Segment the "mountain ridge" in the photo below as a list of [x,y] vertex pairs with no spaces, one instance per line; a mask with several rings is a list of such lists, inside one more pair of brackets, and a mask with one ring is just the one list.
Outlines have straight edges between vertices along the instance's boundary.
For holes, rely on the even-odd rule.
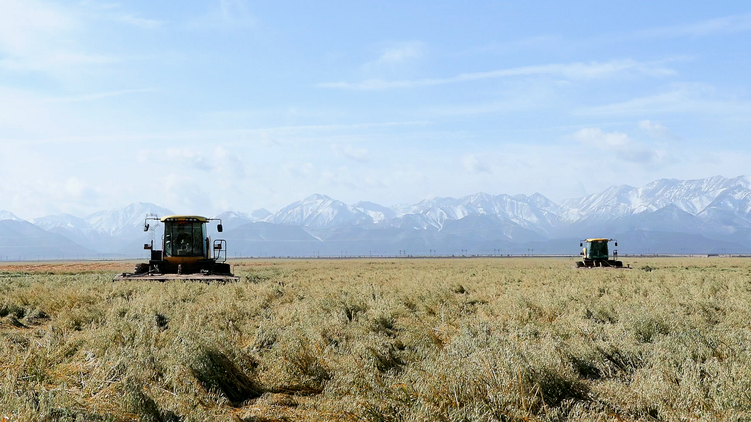
[[[372,250],[375,244],[387,249],[406,244],[432,251],[450,244],[463,249],[483,244],[495,252],[503,248],[489,246],[494,242],[509,250],[533,243],[548,242],[566,238],[582,238],[591,234],[612,236],[637,231],[652,233],[674,233],[692,241],[701,238],[708,245],[721,241],[726,251],[731,243],[736,250],[751,250],[751,182],[744,176],[729,178],[715,176],[705,179],[659,179],[640,187],[626,185],[612,186],[598,193],[556,203],[540,194],[493,195],[481,192],[457,198],[437,197],[410,204],[387,207],[366,200],[350,205],[325,195],[315,194],[294,202],[274,213],[262,209],[250,212],[226,211],[215,216],[222,219],[228,237],[239,241],[237,251],[258,251],[274,242],[276,251],[302,253],[306,248],[323,249],[343,244],[350,250]],[[171,215],[172,211],[154,204],[139,202],[115,209],[99,211],[84,217],[63,214],[38,218],[28,222],[50,233],[67,237],[87,250],[111,253],[123,253],[143,239],[143,220],[148,214]],[[24,222],[11,213],[0,211],[0,221],[4,215]],[[151,231],[148,235],[157,240],[161,237],[160,232]],[[292,232],[284,228],[290,226],[301,228]],[[288,245],[298,242],[296,249]],[[657,243],[672,246],[670,242]]]

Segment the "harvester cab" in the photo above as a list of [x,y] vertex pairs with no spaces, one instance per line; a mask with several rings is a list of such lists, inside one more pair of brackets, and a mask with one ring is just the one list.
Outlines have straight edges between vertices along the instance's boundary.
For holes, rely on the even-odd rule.
[[145,250],[150,250],[150,259],[148,263],[140,263],[136,265],[133,273],[123,273],[114,279],[136,278],[141,279],[150,279],[162,281],[172,279],[186,279],[208,281],[233,281],[237,279],[231,272],[230,265],[226,263],[227,255],[227,242],[223,239],[216,239],[212,242],[207,233],[207,222],[212,221],[219,221],[217,228],[218,233],[223,231],[221,220],[199,216],[190,216],[177,215],[159,218],[155,216],[147,216],[144,223],[144,231],[149,231],[150,222],[162,223],[164,227],[161,249],[155,249],[153,240],[143,246]]
[[608,247],[608,243],[612,241],[617,248],[618,245],[616,239],[600,238],[590,238],[581,241],[579,246],[583,248],[580,254],[583,260],[576,263],[577,268],[607,267],[618,268],[623,268],[623,263],[617,259],[617,250],[613,250],[611,259]]

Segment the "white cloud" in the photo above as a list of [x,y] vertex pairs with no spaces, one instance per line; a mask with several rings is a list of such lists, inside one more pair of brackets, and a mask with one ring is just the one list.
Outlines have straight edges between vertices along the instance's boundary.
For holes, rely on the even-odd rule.
[[315,166],[311,162],[299,163],[290,162],[283,165],[282,167],[282,171],[285,175],[295,177],[295,178],[306,179],[312,178],[316,172]]
[[426,44],[420,41],[409,41],[407,42],[402,42],[390,45],[382,49],[378,58],[371,62],[364,64],[363,68],[366,72],[373,73],[380,73],[384,71],[393,71],[418,60],[424,56]]
[[465,170],[471,173],[493,173],[488,165],[488,164],[478,159],[476,155],[472,154],[468,154],[463,157],[461,161],[463,166]]
[[198,17],[187,23],[189,28],[198,29],[221,29],[219,30],[250,28],[256,26],[257,20],[250,10],[247,0],[218,0],[213,3],[209,11],[204,15]]
[[164,22],[157,20],[142,17],[135,13],[130,13],[123,11],[123,5],[119,3],[107,3],[89,0],[84,0],[79,2],[79,6],[88,10],[97,17],[132,26],[139,27],[145,29],[155,29],[163,26]]
[[52,103],[57,102],[76,102],[95,101],[97,100],[126,95],[142,93],[151,93],[157,91],[154,89],[131,89],[127,90],[123,90],[102,92],[66,97],[55,97],[43,99],[42,102],[48,102]]
[[143,18],[133,14],[125,14],[121,15],[117,15],[113,16],[113,19],[122,23],[147,29],[154,29],[163,26],[163,22],[153,19]]
[[108,10],[117,9],[121,7],[121,3],[111,3],[103,2],[92,0],[82,0],[78,3],[82,6],[94,10]]
[[155,153],[151,150],[147,148],[142,148],[137,151],[136,156],[136,161],[143,164],[147,163],[151,160]]
[[603,150],[626,147],[634,142],[626,134],[613,132],[614,133],[608,133],[596,128],[586,128],[580,130],[573,134],[573,138],[577,140],[583,144]]
[[564,64],[553,64],[521,67],[482,72],[466,73],[447,78],[433,78],[413,80],[400,80],[390,81],[379,79],[370,79],[356,83],[345,82],[319,83],[317,87],[330,88],[368,90],[375,90],[393,88],[409,88],[441,85],[490,79],[532,76],[548,76],[575,79],[597,79],[628,75],[663,76],[675,75],[675,71],[662,65],[662,62],[639,62],[629,59],[625,60],[615,60],[607,62],[594,62],[584,63],[580,62]]
[[585,128],[573,133],[572,138],[580,143],[587,148],[591,148],[610,153],[616,159],[644,165],[655,165],[663,163],[669,158],[665,151],[654,149],[647,146],[630,138],[627,134],[615,132],[605,132],[598,128]]
[[653,138],[660,139],[676,139],[676,137],[664,126],[660,124],[653,122],[649,120],[644,120],[639,122],[639,127],[643,130],[650,134]]
[[751,102],[737,99],[731,96],[720,96],[714,87],[701,84],[681,84],[673,86],[661,93],[635,98],[625,101],[598,106],[579,109],[574,111],[576,115],[599,116],[634,116],[664,114],[689,113],[718,115],[723,117],[738,116],[746,118],[751,114]]
[[[137,152],[137,160],[142,163],[156,163],[172,169],[179,174],[188,174],[192,172],[184,170],[199,170],[205,172],[210,172],[217,182],[228,188],[235,188],[247,178],[246,167],[241,157],[237,154],[232,152],[223,146],[219,145],[210,150],[193,147],[171,148],[158,151],[154,151],[147,149],[142,149]],[[162,160],[166,157],[166,163]]]
[[114,56],[85,52],[79,45],[78,41],[84,26],[80,16],[59,6],[37,0],[2,0],[0,17],[0,54],[6,57],[0,60],[0,67],[19,72],[36,71],[55,74],[63,70],[79,66],[109,64],[120,60]]
[[48,44],[61,35],[76,28],[79,24],[72,15],[59,8],[37,0],[2,0],[2,13],[0,13],[0,47],[7,54],[14,56],[22,56],[31,51],[46,49]]
[[419,41],[408,41],[404,42],[391,43],[380,47],[378,55],[376,59],[361,66],[362,74],[365,79],[371,79],[380,80],[380,78],[402,78],[412,73],[416,67],[420,64],[421,60],[425,55],[426,47],[426,43]]
[[361,162],[368,162],[368,150],[364,148],[356,148],[350,145],[341,146],[336,144],[332,146],[333,150],[346,158],[356,161]]
[[379,58],[376,62],[383,63],[397,63],[418,58],[422,56],[425,45],[423,42],[417,41],[413,41],[409,42],[405,42],[385,49]]
[[345,166],[342,166],[337,168],[323,170],[320,175],[320,180],[323,186],[328,187],[339,188],[343,187],[352,190],[357,190],[362,189],[362,180],[355,176],[349,168]]
[[82,205],[85,204],[91,204],[100,197],[99,193],[87,183],[77,177],[74,176],[67,179],[64,185],[65,194],[72,200]]
[[751,30],[751,14],[741,14],[712,19],[686,24],[653,28],[637,32],[638,36],[647,38],[658,37],[705,36],[722,33],[732,33],[743,32]]
[[214,148],[214,162],[217,169],[227,177],[222,179],[228,179],[227,186],[234,186],[239,182],[245,179],[247,176],[246,168],[241,157],[232,153],[220,145]]
[[181,213],[194,213],[200,215],[209,214],[213,208],[211,195],[204,190],[201,183],[190,175],[174,173],[169,173],[159,179],[159,183],[163,190],[162,194],[165,199],[170,205],[179,209]]
[[173,161],[187,165],[192,168],[204,171],[210,171],[214,169],[214,164],[204,156],[203,152],[194,148],[170,148],[166,150],[166,156],[168,160]]

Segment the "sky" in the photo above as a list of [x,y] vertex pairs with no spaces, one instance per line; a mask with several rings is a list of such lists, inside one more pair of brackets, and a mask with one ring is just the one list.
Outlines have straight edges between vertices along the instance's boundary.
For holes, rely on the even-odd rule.
[[229,210],[247,212],[261,208],[273,211],[317,192],[346,202],[369,201],[388,206],[437,197],[458,197],[481,192],[492,194],[542,194],[556,202],[599,192],[612,185],[640,186],[660,178],[693,179],[721,175],[730,177],[751,174],[751,53],[751,5],[746,1],[539,1],[517,2],[485,1],[286,1],[206,0],[202,1],[0,0],[0,208],[25,219],[63,213],[80,216],[137,202],[152,202],[178,213],[212,215]]

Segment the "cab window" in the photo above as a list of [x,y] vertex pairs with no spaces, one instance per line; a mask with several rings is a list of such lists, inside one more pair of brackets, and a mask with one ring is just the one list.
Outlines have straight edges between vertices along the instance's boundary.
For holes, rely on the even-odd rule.
[[165,256],[200,257],[205,256],[204,246],[205,248],[205,231],[203,222],[193,221],[169,221],[165,223]]

